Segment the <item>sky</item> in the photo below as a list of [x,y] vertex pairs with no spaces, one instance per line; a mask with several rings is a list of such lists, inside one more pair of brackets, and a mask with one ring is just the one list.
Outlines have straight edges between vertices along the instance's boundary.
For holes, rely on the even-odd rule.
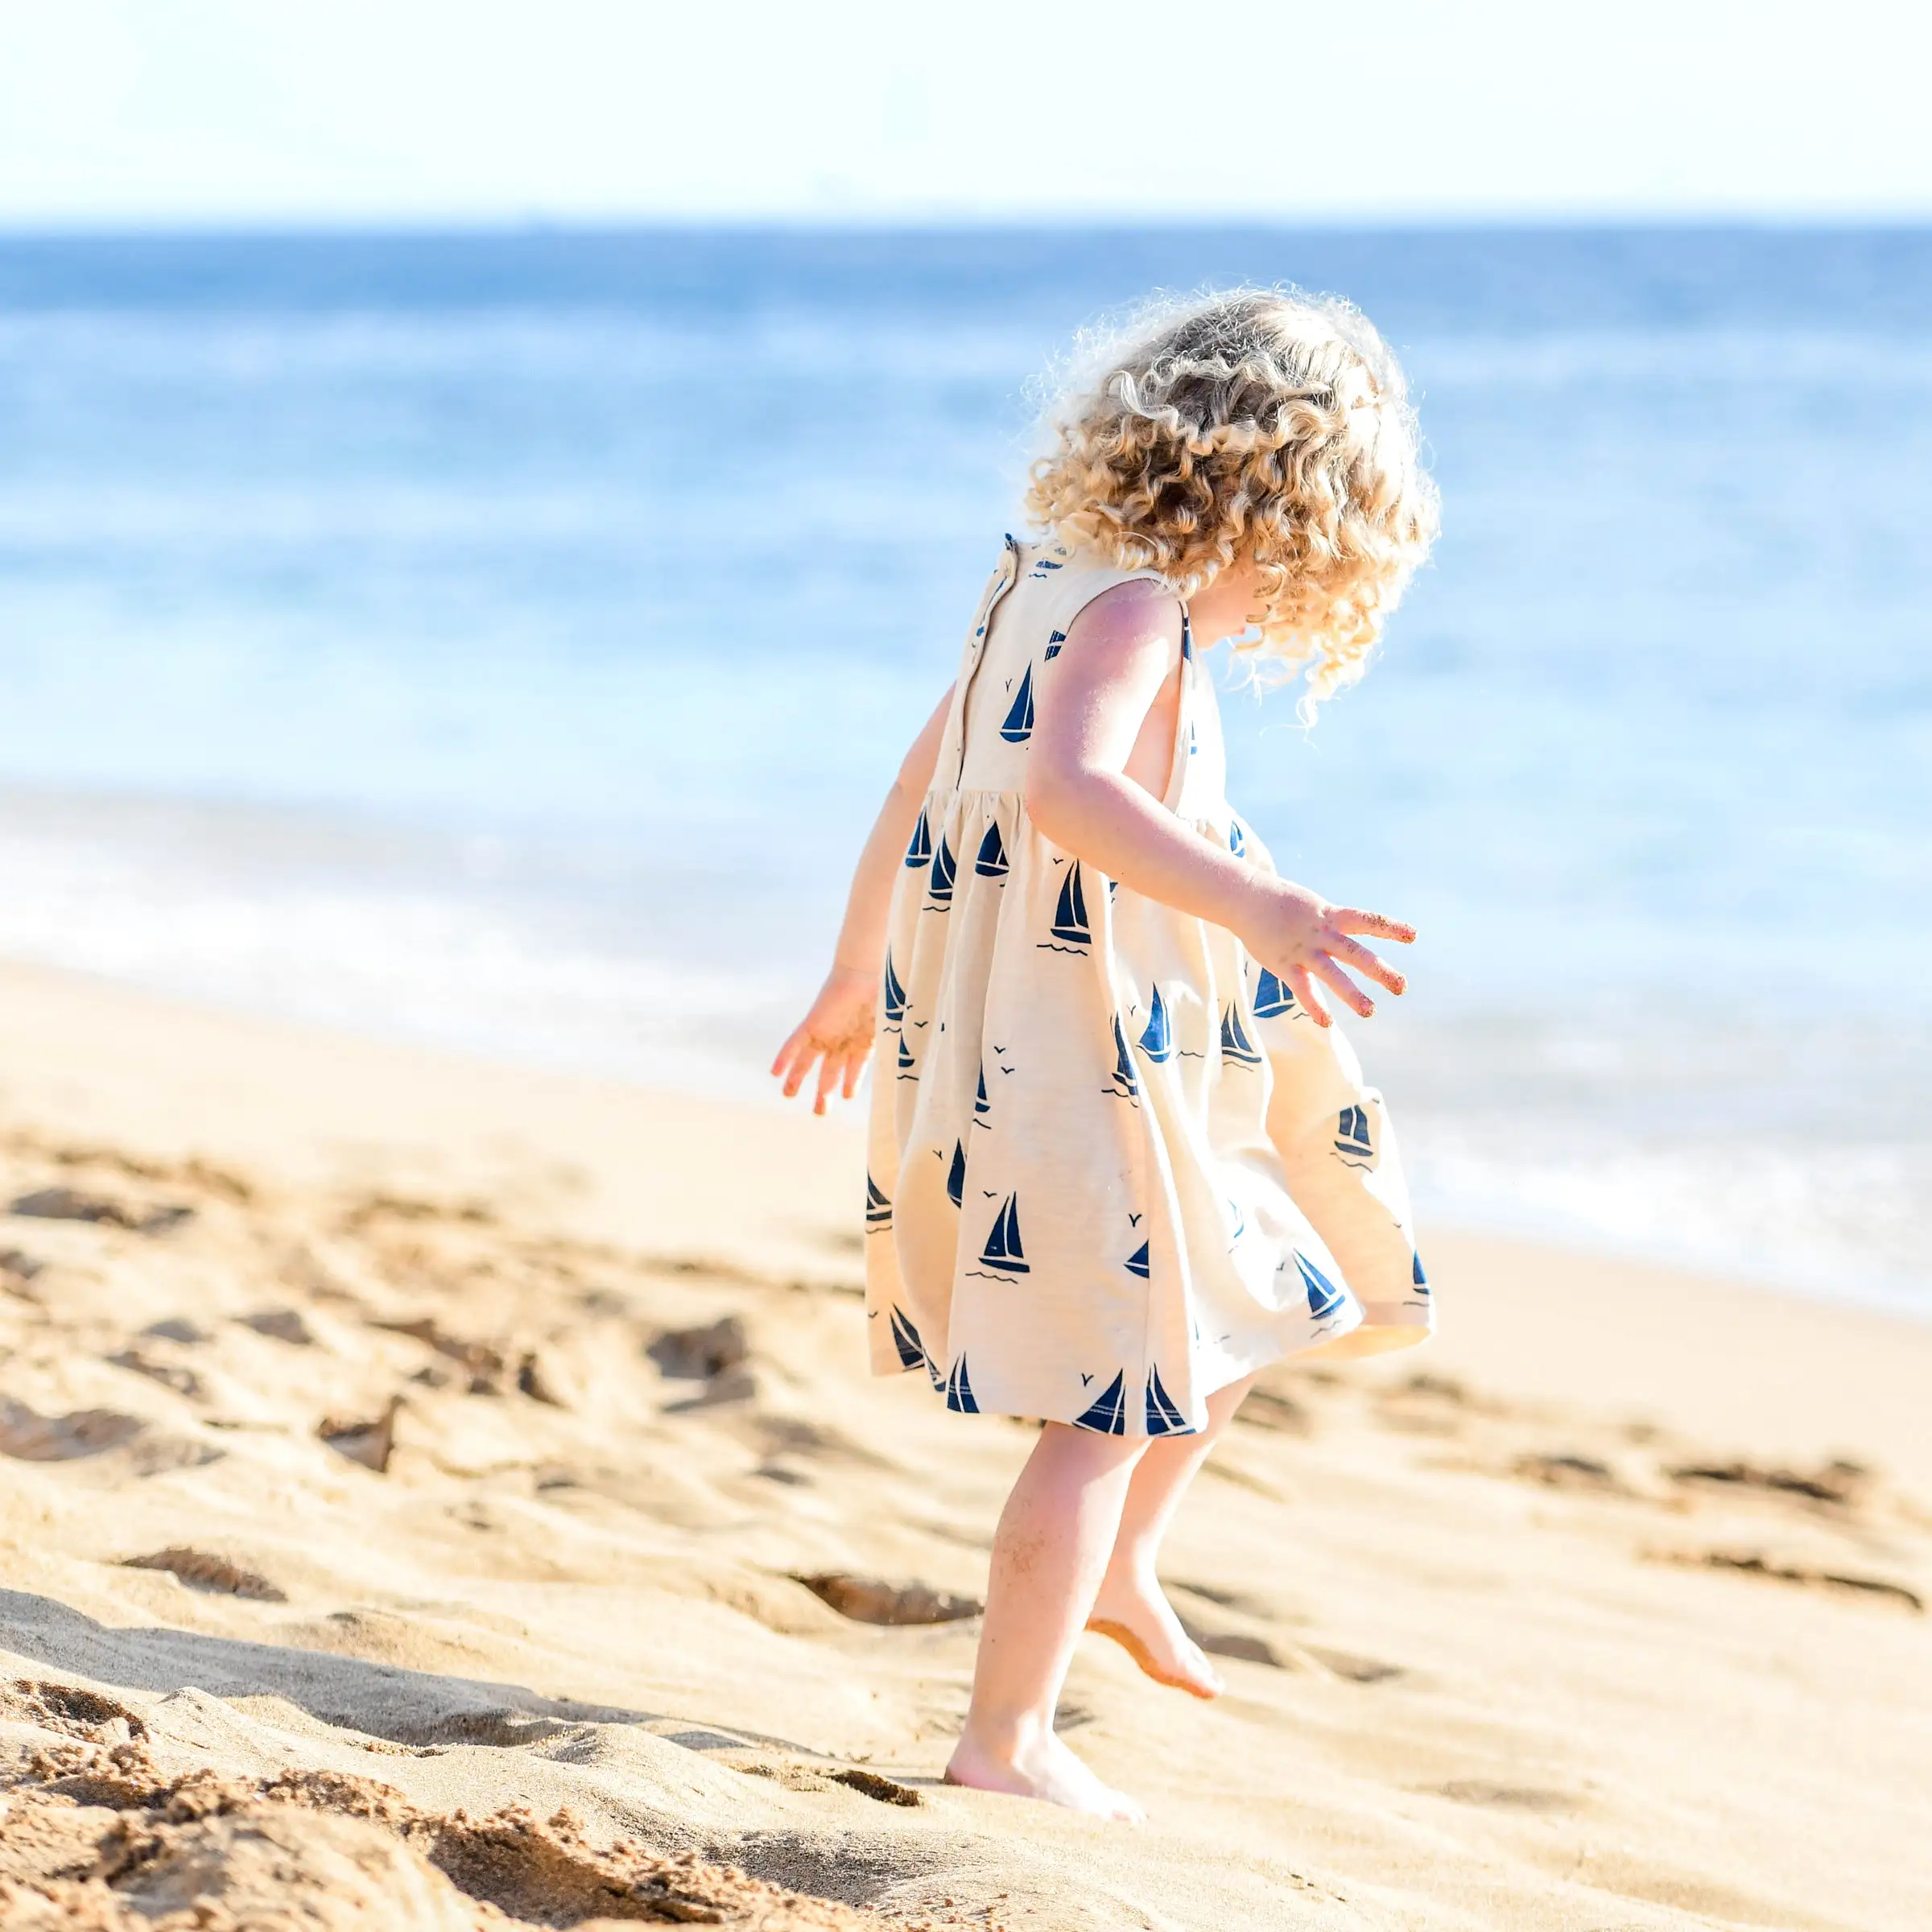
[[1932,11],[1918,1],[1629,0],[1588,7],[1554,0],[0,0],[0,225],[533,221],[1257,218],[1274,221],[1932,217],[1932,154],[1922,89],[1932,63]]

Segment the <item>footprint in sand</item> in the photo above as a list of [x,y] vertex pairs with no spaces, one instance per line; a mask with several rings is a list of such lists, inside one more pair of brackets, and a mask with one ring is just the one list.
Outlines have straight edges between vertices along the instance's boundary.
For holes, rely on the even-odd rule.
[[204,1592],[270,1602],[287,1602],[287,1594],[267,1578],[240,1567],[220,1556],[185,1547],[171,1546],[148,1554],[123,1559],[123,1567],[163,1571],[173,1575],[185,1586]]
[[31,1191],[13,1200],[7,1211],[13,1215],[31,1218],[81,1221],[116,1226],[139,1233],[155,1234],[167,1231],[195,1216],[193,1208],[180,1203],[151,1203],[139,1207],[109,1195],[91,1193],[65,1186],[56,1186]]
[[1836,1509],[1854,1509],[1868,1499],[1873,1481],[1873,1472],[1863,1463],[1835,1459],[1810,1471],[1762,1466],[1740,1459],[1722,1463],[1688,1464],[1670,1468],[1666,1472],[1672,1481],[1685,1486],[1722,1488],[1735,1492],[1753,1493],[1802,1505],[1821,1505]]
[[1796,1562],[1782,1562],[1761,1551],[1708,1549],[1650,1552],[1650,1560],[1678,1566],[1719,1570],[1786,1584],[1888,1601],[1921,1615],[1927,1607],[1920,1591],[1893,1579]]
[[170,1389],[189,1401],[198,1399],[206,1392],[201,1377],[185,1365],[162,1360],[136,1347],[118,1351],[105,1358],[114,1365],[141,1375]]
[[396,1418],[402,1406],[401,1397],[392,1397],[383,1415],[369,1421],[356,1421],[331,1418],[324,1420],[316,1432],[322,1440],[342,1455],[380,1474],[386,1473],[394,1451]]
[[662,1331],[644,1351],[667,1378],[708,1381],[744,1364],[749,1353],[748,1335],[741,1318],[729,1314],[709,1324],[697,1327]]
[[295,1347],[316,1346],[317,1337],[300,1311],[291,1307],[262,1310],[239,1318],[242,1325],[262,1335]]
[[1579,1808],[1580,1802],[1574,1794],[1551,1788],[1508,1785],[1476,1780],[1454,1780],[1437,1786],[1415,1787],[1420,1794],[1439,1796],[1458,1803],[1501,1809],[1545,1812],[1571,1811]]
[[0,1399],[0,1454],[28,1461],[60,1461],[93,1456],[118,1447],[141,1434],[145,1426],[137,1417],[108,1410],[89,1409],[56,1416],[42,1416],[23,1402]]
[[877,1625],[919,1625],[953,1622],[978,1616],[985,1606],[976,1598],[935,1591],[919,1583],[898,1584],[840,1573],[796,1574],[794,1579],[841,1615],[854,1621]]

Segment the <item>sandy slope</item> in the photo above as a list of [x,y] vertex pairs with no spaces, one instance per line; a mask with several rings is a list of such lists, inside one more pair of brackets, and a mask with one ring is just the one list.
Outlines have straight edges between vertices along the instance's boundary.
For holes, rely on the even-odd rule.
[[964,1697],[976,1623],[865,1620],[971,1608],[1001,1492],[1030,1440],[1018,1424],[948,1417],[914,1381],[862,1374],[851,1127],[737,1112],[205,1014],[9,968],[1,980],[0,1246],[0,1923],[459,1926],[641,1918],[778,1927],[899,1923],[1049,1928],[1909,1928],[1932,1922],[1932,1846],[1922,1827],[1932,1750],[1932,1332],[1696,1280],[1465,1239],[1429,1244],[1451,1332],[1427,1356],[1368,1369],[1277,1371],[1200,1486],[1169,1564],[1176,1601],[1225,1661],[1231,1695],[1210,1708],[1150,1686],[1098,1639],[1079,1658],[1062,1720],[1104,1773],[1148,1802],[1146,1828],[1109,1827],[935,1783]]

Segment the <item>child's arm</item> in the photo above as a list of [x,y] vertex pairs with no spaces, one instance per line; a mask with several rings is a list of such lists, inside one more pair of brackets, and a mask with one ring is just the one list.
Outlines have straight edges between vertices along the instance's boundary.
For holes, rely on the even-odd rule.
[[1261,869],[1187,827],[1162,807],[1156,791],[1166,780],[1174,716],[1171,702],[1162,704],[1178,666],[1183,617],[1177,601],[1156,588],[1124,585],[1095,601],[1075,618],[1051,677],[1036,682],[1036,715],[1025,796],[1034,826],[1055,844],[1133,890],[1233,931],[1261,963],[1287,982],[1316,1022],[1327,1026],[1331,1018],[1311,984],[1319,978],[1358,1014],[1370,1014],[1373,1004],[1343,969],[1348,968],[1400,994],[1405,980],[1350,935],[1364,934],[1408,943],[1414,929],[1372,913],[1329,905],[1313,893]]
[[770,1071],[783,1077],[785,1097],[796,1096],[816,1061],[820,1064],[813,1112],[822,1114],[835,1088],[850,1100],[872,1048],[876,1005],[894,881],[932,779],[952,693],[950,687],[911,745],[869,834],[856,869],[831,970],[807,1016],[779,1049]]

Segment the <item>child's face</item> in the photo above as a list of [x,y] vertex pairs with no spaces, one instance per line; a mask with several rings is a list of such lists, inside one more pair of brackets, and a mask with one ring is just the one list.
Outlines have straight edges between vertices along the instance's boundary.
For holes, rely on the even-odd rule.
[[1224,638],[1238,635],[1259,620],[1257,578],[1252,559],[1243,555],[1222,570],[1209,584],[1189,601],[1191,624],[1203,646],[1211,646]]

